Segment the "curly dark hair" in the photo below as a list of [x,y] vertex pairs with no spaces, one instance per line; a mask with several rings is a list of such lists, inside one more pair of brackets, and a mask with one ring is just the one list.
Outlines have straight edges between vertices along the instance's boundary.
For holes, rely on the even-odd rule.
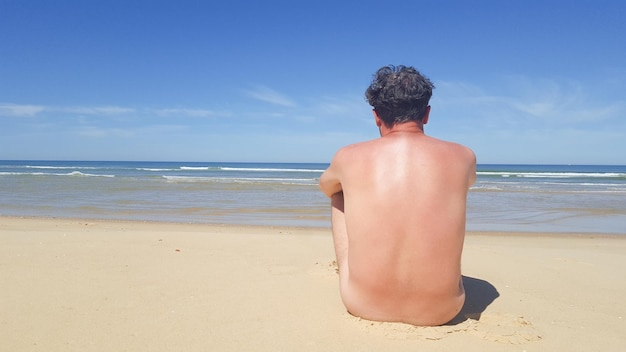
[[411,121],[421,121],[425,115],[434,87],[433,83],[414,68],[401,65],[396,66],[390,65],[381,68],[374,74],[374,78],[371,84],[367,89],[365,94],[368,102],[374,109],[385,125],[389,128],[396,124]]

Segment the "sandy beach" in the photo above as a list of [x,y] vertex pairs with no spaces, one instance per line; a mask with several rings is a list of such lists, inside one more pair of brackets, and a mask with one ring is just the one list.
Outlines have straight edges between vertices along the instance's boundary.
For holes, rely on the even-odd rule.
[[626,271],[626,236],[530,233],[467,233],[463,261],[463,273],[468,297],[462,318],[450,325],[437,327],[417,327],[403,324],[372,322],[349,316],[340,301],[330,229],[212,225],[1,217],[0,222],[0,339],[3,351],[429,351],[626,351]]

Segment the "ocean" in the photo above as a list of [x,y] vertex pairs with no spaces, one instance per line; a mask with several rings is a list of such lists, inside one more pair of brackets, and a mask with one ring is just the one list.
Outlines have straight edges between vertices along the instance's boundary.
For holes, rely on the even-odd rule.
[[[157,221],[197,223],[312,227],[330,227],[329,201],[317,188],[318,178],[328,165],[323,163],[245,163],[211,162],[44,161],[0,161],[0,216],[20,216]],[[531,232],[626,233],[626,166],[552,165],[478,165],[476,184],[471,189],[468,198],[467,229],[471,231],[526,231]]]

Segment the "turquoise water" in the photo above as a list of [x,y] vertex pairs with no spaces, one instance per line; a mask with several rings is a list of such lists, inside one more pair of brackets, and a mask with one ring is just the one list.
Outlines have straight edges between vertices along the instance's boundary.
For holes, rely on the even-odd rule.
[[[329,204],[317,187],[319,177],[328,164],[310,163],[124,162],[76,161],[0,161],[0,215],[20,216],[69,217],[104,219],[147,220],[201,223],[320,227],[329,227]],[[626,166],[524,165],[479,165],[477,182],[468,196],[468,230],[626,233]]]

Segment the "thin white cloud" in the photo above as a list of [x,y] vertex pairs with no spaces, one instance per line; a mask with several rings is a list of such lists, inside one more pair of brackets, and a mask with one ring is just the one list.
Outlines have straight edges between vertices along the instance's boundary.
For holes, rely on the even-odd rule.
[[174,133],[183,133],[189,130],[188,126],[176,125],[155,125],[151,126],[145,126],[129,128],[102,127],[100,126],[80,126],[73,129],[73,134],[83,137],[94,138],[133,138],[140,135],[144,136],[149,135],[170,135]]
[[114,116],[130,114],[155,115],[162,117],[209,117],[219,115],[228,115],[231,113],[225,112],[217,113],[213,110],[189,108],[167,108],[157,109],[139,108],[115,106],[59,106],[29,105],[12,104],[10,103],[0,103],[0,116],[15,117],[20,117],[24,116],[29,117],[40,115],[49,114],[79,115],[98,116]]
[[486,88],[462,82],[438,82],[439,90],[433,99],[433,105],[437,109],[463,110],[465,115],[477,116],[504,121],[533,121],[563,125],[577,124],[581,122],[604,121],[618,118],[626,112],[626,101],[605,100],[601,97],[594,97],[589,89],[576,82],[547,79],[533,79],[523,76],[507,77],[504,84],[498,85],[501,90],[495,93]]
[[45,110],[45,107],[41,106],[33,105],[22,105],[6,103],[0,103],[0,116],[18,117],[25,116],[34,116],[41,112]]
[[332,115],[338,115],[347,117],[358,116],[366,113],[369,117],[371,114],[371,108],[366,101],[364,97],[351,96],[342,98],[338,97],[322,97],[319,101],[317,108],[321,113]]
[[327,96],[317,99],[315,105],[312,110],[308,112],[311,115],[316,116],[317,120],[321,124],[329,128],[340,130],[345,130],[362,129],[363,133],[367,134],[371,131],[377,130],[374,124],[374,120],[372,112],[372,107],[368,104],[363,95],[356,94],[341,96]]
[[295,107],[297,104],[286,96],[268,87],[263,86],[259,86],[251,90],[244,90],[245,94],[255,99],[272,104],[281,106],[290,107]]
[[135,109],[131,108],[112,106],[81,107],[79,106],[60,106],[24,105],[5,103],[0,103],[0,116],[9,116],[13,117],[28,116],[34,116],[46,113],[60,113],[76,115],[117,115],[131,113],[135,112]]
[[126,114],[136,112],[136,109],[132,108],[121,107],[111,106],[103,106],[101,107],[52,107],[46,108],[47,111],[56,112],[66,113],[70,114],[91,115],[115,115]]

